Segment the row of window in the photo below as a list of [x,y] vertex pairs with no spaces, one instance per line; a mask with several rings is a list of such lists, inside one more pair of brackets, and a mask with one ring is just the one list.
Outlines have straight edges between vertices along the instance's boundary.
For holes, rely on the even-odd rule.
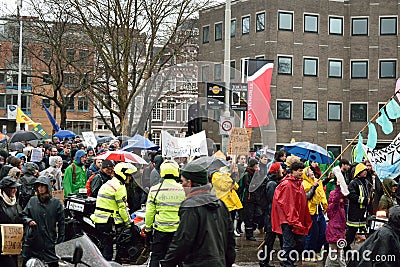
[[153,108],[152,111],[151,115],[152,121],[162,121],[166,120],[167,121],[176,122],[177,118],[177,111],[180,111],[180,121],[187,122],[188,120],[188,106],[192,103],[181,102],[183,103],[176,103],[176,101],[168,101],[165,103],[158,101]]
[[[355,17],[351,18],[351,36],[369,36],[369,17]],[[397,16],[382,16],[380,18],[379,31],[380,35],[397,35]],[[319,33],[319,21],[320,19],[318,14],[306,14],[305,12],[303,19],[303,31],[306,33]],[[278,11],[278,30],[287,31],[293,31],[293,20],[294,12],[290,11]],[[344,17],[340,16],[329,16],[329,20],[328,31],[330,35],[344,35]],[[255,14],[255,32],[261,32],[265,30],[266,23],[266,16],[264,11]],[[246,15],[241,18],[241,31],[242,35],[250,34],[251,29],[251,15]],[[218,22],[214,24],[214,40],[217,41],[222,40],[223,36],[223,22]],[[210,40],[210,26],[208,25],[203,26],[203,33],[202,37],[203,43],[208,43]],[[236,34],[236,19],[231,19],[230,36],[233,38]]]
[[[352,79],[359,79],[368,78],[369,60],[356,59],[358,60],[350,60],[350,73]],[[393,59],[379,59],[379,78],[395,78],[397,75],[397,60]],[[343,72],[343,60],[339,59],[328,59],[328,77],[333,78],[342,78]],[[293,71],[293,60],[292,56],[278,56],[278,68],[277,70],[278,74],[292,75]],[[304,57],[303,60],[303,76],[318,76],[318,58]]]
[[[89,112],[89,101],[87,97],[85,96],[78,96],[77,99],[77,111],[80,112]],[[74,112],[75,110],[75,98],[77,97],[66,97],[66,101],[69,101],[67,107],[67,111],[70,112]],[[47,98],[43,98],[42,101],[44,105],[48,108],[50,108],[51,104],[51,100]]]
[[[351,60],[350,65],[350,73],[352,79],[368,79],[369,61],[367,60]],[[393,59],[379,59],[379,78],[397,78],[397,60]],[[303,57],[303,76],[310,76],[319,77],[319,59],[312,57]],[[293,56],[278,56],[277,73],[283,75],[293,75]],[[328,71],[327,76],[330,78],[342,78],[343,74],[343,59],[328,59]],[[223,76],[223,65],[220,63],[214,63],[214,81],[221,81]],[[202,75],[201,77],[202,81],[209,81],[209,66],[205,64],[202,68]],[[241,59],[242,63],[240,66],[241,68],[241,73],[247,76],[248,70],[248,59]],[[236,65],[235,61],[231,61],[230,66],[230,78],[235,80]],[[263,63],[261,56],[255,59]]]
[[[366,103],[354,102],[349,104],[349,122],[367,122],[368,118],[368,104]],[[293,112],[292,108],[293,104],[293,100],[277,100],[276,113],[276,118],[279,120],[291,120],[293,117]],[[302,120],[318,120],[318,101],[310,101],[304,100],[302,103]],[[343,107],[343,103],[339,102],[327,102],[327,121],[342,121]],[[379,110],[383,107],[385,103],[379,103],[377,108]]]

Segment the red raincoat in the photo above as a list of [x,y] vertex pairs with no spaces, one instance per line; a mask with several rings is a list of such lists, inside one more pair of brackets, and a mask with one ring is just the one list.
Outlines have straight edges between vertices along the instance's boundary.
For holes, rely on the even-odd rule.
[[272,224],[272,230],[277,233],[282,234],[281,224],[285,223],[293,227],[292,232],[299,235],[307,235],[312,224],[311,214],[310,216],[306,195],[302,183],[303,180],[296,178],[289,173],[280,183],[275,190],[272,206],[271,220]]

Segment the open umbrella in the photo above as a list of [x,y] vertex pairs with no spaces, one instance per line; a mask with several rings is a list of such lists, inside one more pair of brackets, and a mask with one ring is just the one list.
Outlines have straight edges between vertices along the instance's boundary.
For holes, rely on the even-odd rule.
[[60,130],[53,135],[54,136],[55,136],[59,138],[59,139],[68,138],[73,138],[77,135],[75,133],[69,130]]
[[312,161],[324,164],[329,164],[333,162],[333,159],[331,158],[326,150],[316,144],[311,143],[307,142],[296,142],[284,146],[284,149],[288,152],[303,159]]
[[115,161],[120,162],[126,162],[143,164],[147,164],[147,163],[144,159],[137,155],[133,153],[125,151],[119,150],[115,150],[117,151],[107,151],[100,154],[93,158],[96,159],[100,159],[104,160],[106,159]]
[[20,142],[13,142],[15,143],[11,143],[8,145],[8,149],[11,151],[22,151],[23,149],[24,147],[25,149],[25,145]]
[[102,144],[108,142],[112,140],[116,140],[116,137],[112,136],[105,136],[107,137],[98,138],[97,140],[97,144]]
[[210,156],[205,156],[201,157],[192,161],[192,163],[195,163],[200,165],[206,169],[207,169],[209,173],[213,172],[213,171],[217,170],[222,167],[229,166],[230,166],[230,163],[222,158]]
[[8,142],[10,143],[19,142],[25,141],[38,140],[42,139],[42,137],[39,133],[32,131],[16,131],[11,137]]
[[159,146],[154,143],[147,138],[144,137],[138,134],[136,134],[136,135],[129,139],[127,141],[125,145],[123,148],[124,151],[133,151],[136,147],[137,149],[150,150],[158,150],[159,148]]

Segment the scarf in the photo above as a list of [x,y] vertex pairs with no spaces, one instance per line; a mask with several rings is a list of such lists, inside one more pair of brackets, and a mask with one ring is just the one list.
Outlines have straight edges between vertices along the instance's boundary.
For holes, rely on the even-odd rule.
[[10,198],[6,193],[6,192],[0,189],[0,196],[4,201],[7,205],[12,206],[16,204],[16,197],[14,197]]

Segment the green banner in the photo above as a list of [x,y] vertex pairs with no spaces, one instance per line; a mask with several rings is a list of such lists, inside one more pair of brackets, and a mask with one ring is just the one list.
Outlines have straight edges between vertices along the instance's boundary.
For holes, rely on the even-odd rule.
[[34,126],[33,131],[37,132],[38,133],[42,136],[42,139],[49,139],[50,137],[47,133],[42,127],[40,124],[38,124]]

